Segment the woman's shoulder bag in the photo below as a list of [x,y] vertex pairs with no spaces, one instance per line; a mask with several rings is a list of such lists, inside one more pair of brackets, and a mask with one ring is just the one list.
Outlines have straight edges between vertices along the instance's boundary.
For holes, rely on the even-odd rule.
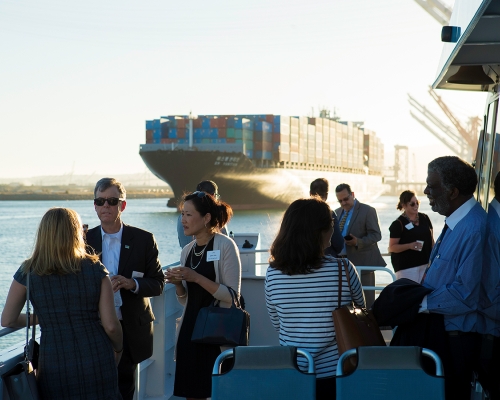
[[[35,373],[32,362],[37,346],[35,339],[35,328],[36,324],[33,324],[32,335],[32,339],[29,341],[30,317],[29,282],[30,278],[30,271],[27,274],[27,315],[26,338],[26,344],[24,352],[24,360],[18,363],[12,368],[2,375],[2,380],[7,390],[10,399],[15,400],[38,400],[41,398],[39,395],[37,386]],[[33,319],[36,320],[36,315],[33,311]]]

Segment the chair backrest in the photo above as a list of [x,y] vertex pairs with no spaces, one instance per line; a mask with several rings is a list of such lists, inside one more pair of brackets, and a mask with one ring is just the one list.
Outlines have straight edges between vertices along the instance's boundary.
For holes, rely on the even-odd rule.
[[[409,399],[444,399],[444,379],[441,361],[438,356],[432,351],[418,347],[399,347],[361,347],[348,351],[340,357],[337,369],[337,400],[353,400],[360,399],[367,400],[384,398],[384,400]],[[349,374],[343,374],[343,361],[357,354],[358,362],[355,371]],[[431,358],[435,364],[436,375],[429,375],[422,367],[421,360],[423,356]]]
[[[223,400],[235,398],[242,400],[277,399],[297,398],[302,399],[315,399],[315,391],[316,379],[313,360],[309,353],[299,350],[294,347],[280,346],[244,346],[224,351],[216,360],[212,376],[212,400]],[[297,369],[297,353],[305,356],[308,360],[308,372],[304,373]],[[224,359],[234,357],[234,364],[231,370],[223,374],[220,373],[220,367]]]

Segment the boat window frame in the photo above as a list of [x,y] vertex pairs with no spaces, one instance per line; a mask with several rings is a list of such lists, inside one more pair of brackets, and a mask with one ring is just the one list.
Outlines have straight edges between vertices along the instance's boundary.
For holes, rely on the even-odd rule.
[[494,196],[493,188],[494,184],[494,177],[500,170],[500,152],[495,152],[495,147],[500,147],[500,134],[496,129],[498,117],[498,112],[499,94],[497,93],[489,97],[486,105],[483,126],[479,140],[478,152],[476,160],[476,171],[478,175],[478,182],[476,194],[477,201],[480,202],[484,209],[487,210],[489,199]]

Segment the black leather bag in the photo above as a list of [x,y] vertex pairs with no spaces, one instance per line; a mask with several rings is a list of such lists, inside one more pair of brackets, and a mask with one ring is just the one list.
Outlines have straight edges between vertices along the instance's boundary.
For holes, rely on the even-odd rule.
[[2,379],[11,400],[36,400],[41,399],[38,392],[35,373],[30,361],[28,360],[24,360],[18,363],[12,368],[4,374],[2,375]]
[[[2,380],[5,387],[11,400],[38,400],[42,398],[39,396],[35,373],[32,363],[34,357],[38,350],[38,344],[35,339],[35,325],[33,325],[32,334],[32,338],[28,341],[29,336],[30,320],[29,282],[29,278],[30,272],[27,275],[27,315],[26,338],[26,345],[24,351],[25,358],[8,371],[2,375]],[[38,354],[36,354],[36,363],[38,360]],[[36,319],[35,313],[33,313],[33,318]]]
[[225,308],[219,307],[216,303],[215,299],[211,306],[200,309],[195,324],[191,340],[198,343],[233,346],[247,346],[249,342],[250,318],[250,314],[241,308],[240,303],[236,294],[232,288],[228,287],[232,297],[232,304],[230,308]]

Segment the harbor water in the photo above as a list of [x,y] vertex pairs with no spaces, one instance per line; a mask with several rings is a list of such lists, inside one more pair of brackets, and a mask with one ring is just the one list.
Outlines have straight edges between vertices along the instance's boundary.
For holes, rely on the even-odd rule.
[[[51,207],[65,207],[73,209],[79,213],[83,222],[92,227],[98,225],[99,221],[93,207],[92,201],[75,200],[73,201],[0,201],[0,304],[3,310],[5,301],[14,273],[25,258],[29,257],[32,250],[37,227],[42,216]],[[154,233],[159,247],[161,264],[165,265],[178,261],[181,250],[178,243],[176,226],[178,215],[175,209],[166,208],[166,199],[131,199],[121,217],[125,223],[145,229]],[[229,231],[236,233],[260,233],[260,249],[268,249],[277,233],[282,215],[284,210],[256,210],[254,211],[236,211],[229,225]],[[393,196],[382,196],[370,205],[376,208],[380,221],[382,236],[379,246],[381,253],[387,253],[389,238],[389,226],[401,213],[396,210],[397,198]],[[438,238],[445,218],[431,211],[425,196],[421,195],[421,212],[428,214],[434,226],[434,237]],[[17,333],[0,338],[0,349],[4,349],[23,340],[23,333]],[[377,283],[387,283],[389,278],[388,274],[377,273]],[[338,207],[334,196],[330,205],[334,208]],[[391,269],[390,257],[384,258]],[[263,254],[262,261],[266,260],[268,254]]]

